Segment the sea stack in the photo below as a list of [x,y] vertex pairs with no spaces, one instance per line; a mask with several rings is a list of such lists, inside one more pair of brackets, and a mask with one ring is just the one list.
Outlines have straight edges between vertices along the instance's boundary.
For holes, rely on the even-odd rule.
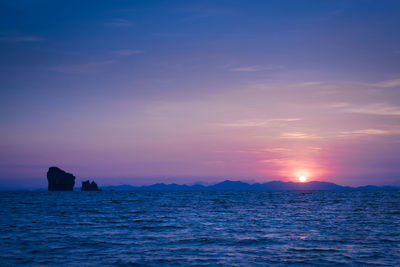
[[87,181],[83,181],[82,184],[81,191],[100,191],[97,184],[93,181],[91,183],[88,179]]
[[75,183],[75,176],[70,173],[68,173],[64,171],[57,167],[50,167],[47,173],[48,186],[48,190],[51,191],[72,191]]

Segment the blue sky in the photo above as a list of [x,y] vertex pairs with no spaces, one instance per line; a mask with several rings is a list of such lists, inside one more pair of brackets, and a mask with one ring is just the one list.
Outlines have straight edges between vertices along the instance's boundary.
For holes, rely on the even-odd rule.
[[213,182],[227,178],[258,181],[281,180],[295,180],[299,174],[307,174],[311,179],[330,181],[348,185],[399,183],[400,83],[400,1],[101,1],[44,1],[0,1],[0,121],[2,128],[0,135],[0,186],[43,186],[45,172],[50,165],[56,165],[72,172],[80,178],[92,177],[104,184],[169,182],[190,183],[198,180]]

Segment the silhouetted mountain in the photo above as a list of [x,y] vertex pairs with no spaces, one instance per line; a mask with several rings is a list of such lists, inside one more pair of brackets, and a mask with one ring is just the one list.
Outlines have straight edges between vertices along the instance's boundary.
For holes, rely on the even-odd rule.
[[399,190],[400,188],[400,187],[394,186],[380,186],[370,185],[366,185],[368,186],[363,186],[357,187],[357,190],[369,191],[382,190]]
[[206,187],[202,185],[194,185],[190,186],[186,185],[170,184],[158,183],[153,185],[145,186],[133,186],[129,185],[109,186],[105,186],[101,188],[104,190],[127,191],[199,191],[206,190]]
[[105,190],[123,191],[132,191],[137,189],[139,187],[137,187],[130,185],[123,185],[113,186],[109,185],[111,186],[102,186],[102,189]]
[[325,182],[314,181],[306,183],[285,182],[279,181],[272,181],[272,182],[261,184],[261,187],[266,191],[287,190],[346,190],[351,188],[338,185],[333,183]]
[[304,190],[304,191],[311,190],[399,190],[400,187],[386,186],[381,187],[373,186],[353,187],[341,186],[333,183],[327,182],[314,181],[306,183],[301,183],[277,181],[262,183],[249,184],[244,182],[227,180],[220,183],[208,186],[201,185],[197,184],[189,186],[187,185],[169,184],[159,183],[147,186],[134,186],[126,185],[101,187],[105,190],[132,191],[281,191]]
[[234,191],[240,191],[255,190],[259,189],[252,185],[239,181],[233,181],[227,180],[220,183],[206,187],[208,191],[209,190],[213,190]]

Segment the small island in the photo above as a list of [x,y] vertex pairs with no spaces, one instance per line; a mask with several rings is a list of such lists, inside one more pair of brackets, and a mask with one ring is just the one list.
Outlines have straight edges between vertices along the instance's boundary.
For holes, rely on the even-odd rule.
[[87,181],[83,181],[82,184],[81,191],[100,191],[100,189],[99,189],[97,184],[93,181],[91,183],[88,179]]
[[50,167],[47,173],[48,187],[48,191],[72,191],[75,183],[75,178],[74,174],[68,173],[57,167]]

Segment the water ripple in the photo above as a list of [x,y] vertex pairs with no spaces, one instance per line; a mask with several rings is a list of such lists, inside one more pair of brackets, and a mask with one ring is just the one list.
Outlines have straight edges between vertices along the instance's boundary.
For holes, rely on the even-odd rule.
[[216,266],[315,265],[323,266],[352,265],[391,266],[400,264],[400,192],[392,191],[366,192],[353,191],[333,192],[0,192],[0,241],[3,245],[0,251],[0,265],[58,265],[79,266],[83,265],[128,266],[150,266],[169,265],[173,266],[208,265]]

